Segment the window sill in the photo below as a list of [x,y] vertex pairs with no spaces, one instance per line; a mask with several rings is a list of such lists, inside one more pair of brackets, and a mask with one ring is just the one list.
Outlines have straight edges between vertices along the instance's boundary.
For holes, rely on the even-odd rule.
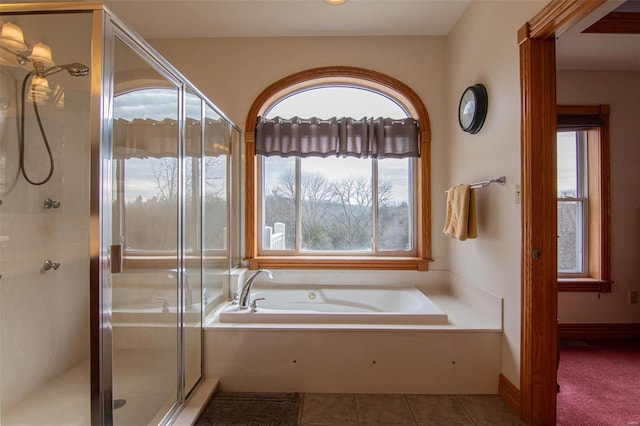
[[558,278],[558,292],[589,292],[610,293],[613,281],[588,278]]
[[358,256],[339,258],[334,257],[306,256],[270,256],[268,257],[258,257],[247,259],[250,269],[254,270],[263,268],[276,269],[326,269],[349,270],[407,270],[428,271],[428,263],[432,260],[413,257],[382,257]]

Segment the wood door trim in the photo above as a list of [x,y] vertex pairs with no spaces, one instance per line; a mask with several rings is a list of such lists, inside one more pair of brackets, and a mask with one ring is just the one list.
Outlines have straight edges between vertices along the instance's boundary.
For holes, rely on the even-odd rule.
[[557,257],[556,236],[555,151],[554,147],[556,119],[555,88],[555,36],[568,29],[603,4],[605,0],[553,0],[517,32],[520,46],[521,104],[521,180],[522,189],[521,292],[521,351],[520,374],[521,411],[524,422],[535,425],[554,425],[556,417],[557,325],[557,286],[556,269]]

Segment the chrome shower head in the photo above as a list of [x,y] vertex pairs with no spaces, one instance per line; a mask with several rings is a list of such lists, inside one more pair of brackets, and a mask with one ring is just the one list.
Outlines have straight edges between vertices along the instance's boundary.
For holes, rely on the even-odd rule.
[[71,76],[87,76],[89,73],[89,68],[81,63],[72,63],[70,64],[62,65],[58,65],[50,68],[43,71],[42,77],[46,77],[59,72],[63,70],[67,70]]

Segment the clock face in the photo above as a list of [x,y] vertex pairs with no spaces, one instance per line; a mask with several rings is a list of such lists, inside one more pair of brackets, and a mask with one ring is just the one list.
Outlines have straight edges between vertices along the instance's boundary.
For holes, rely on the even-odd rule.
[[473,134],[477,133],[481,128],[484,122],[487,112],[487,108],[488,102],[486,88],[481,84],[476,84],[465,89],[460,100],[458,115],[460,127],[464,131]]
[[459,120],[461,126],[465,131],[469,129],[473,121],[475,115],[476,109],[476,98],[472,90],[468,89],[463,93],[460,103],[459,108]]

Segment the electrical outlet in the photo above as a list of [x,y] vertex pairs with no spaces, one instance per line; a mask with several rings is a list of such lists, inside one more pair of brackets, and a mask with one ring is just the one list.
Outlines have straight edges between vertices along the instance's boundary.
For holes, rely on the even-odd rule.
[[638,291],[636,290],[630,290],[629,293],[629,303],[632,304],[638,304]]

